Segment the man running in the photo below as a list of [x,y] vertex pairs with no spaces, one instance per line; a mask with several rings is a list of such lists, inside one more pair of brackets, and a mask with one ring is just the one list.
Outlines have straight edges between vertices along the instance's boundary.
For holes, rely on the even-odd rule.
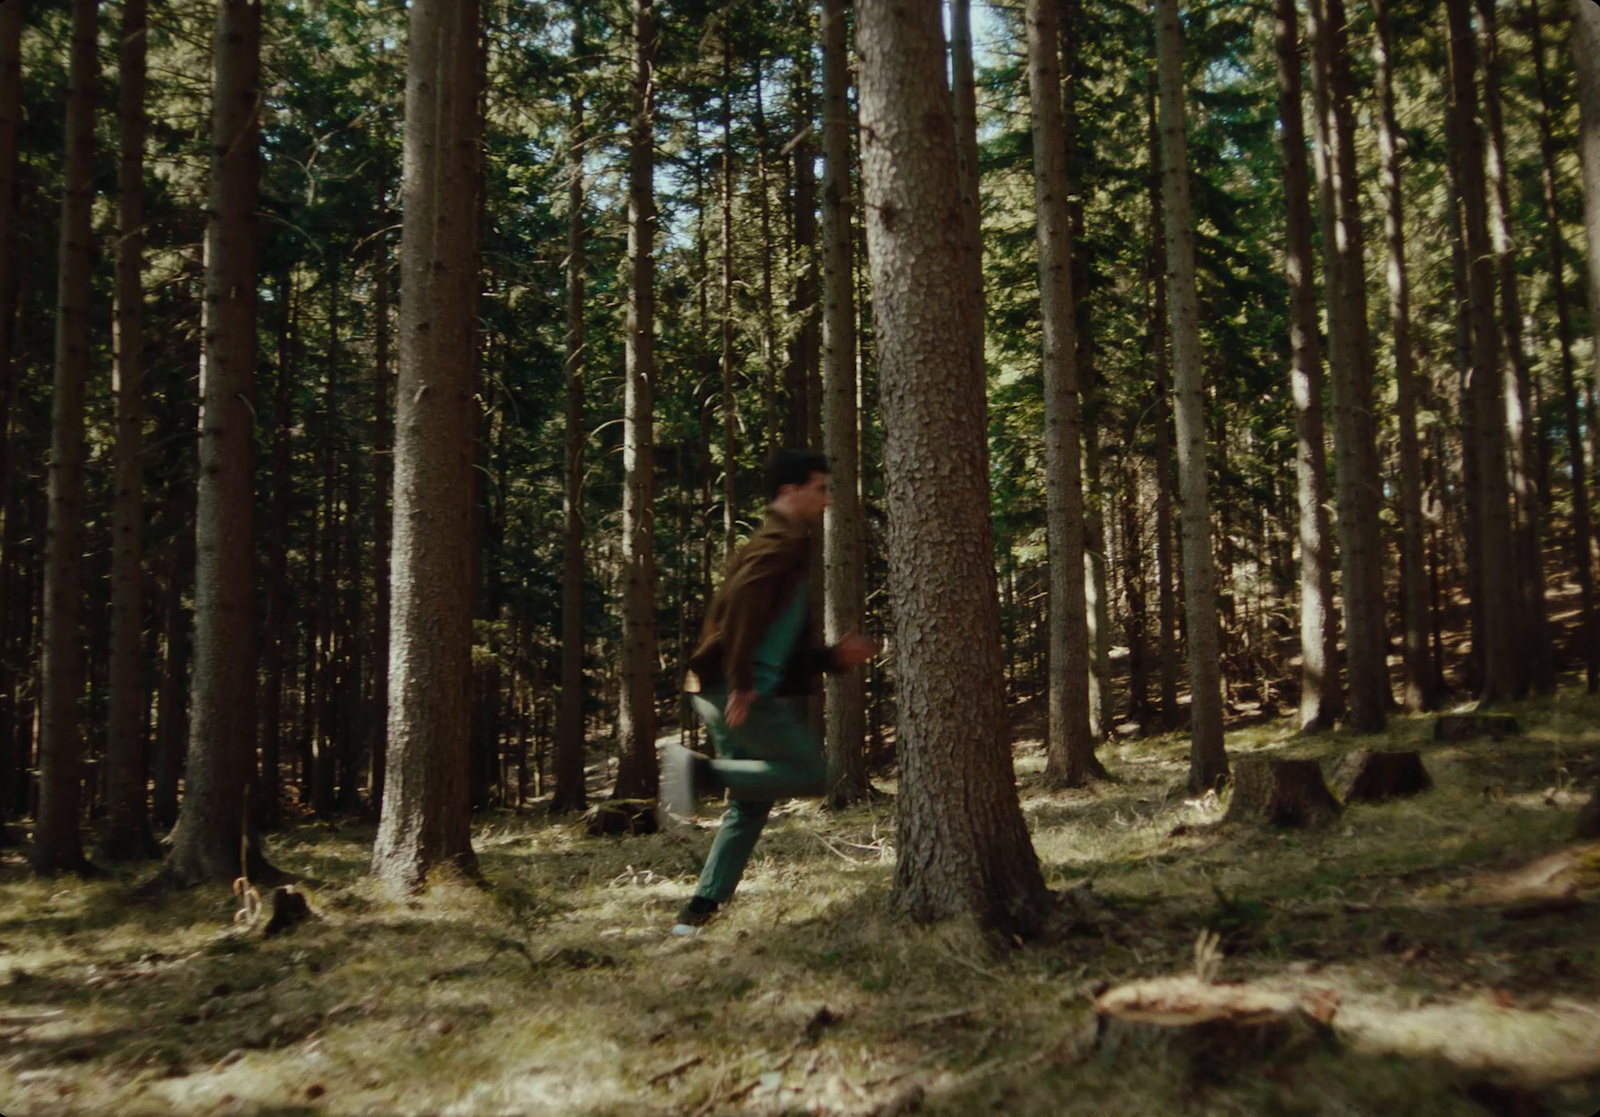
[[713,760],[673,744],[666,749],[661,780],[661,802],[676,815],[690,816],[700,795],[729,791],[732,801],[713,842],[695,893],[681,910],[672,933],[687,936],[706,923],[735,890],[775,800],[823,795],[827,777],[824,749],[810,729],[805,707],[816,674],[852,670],[879,652],[877,643],[853,632],[831,648],[818,642],[809,605],[811,530],[819,528],[831,499],[826,456],[812,450],[783,450],[765,467],[769,512],[760,530],[737,552],[708,612],[698,646],[690,658],[686,686],[717,754]]

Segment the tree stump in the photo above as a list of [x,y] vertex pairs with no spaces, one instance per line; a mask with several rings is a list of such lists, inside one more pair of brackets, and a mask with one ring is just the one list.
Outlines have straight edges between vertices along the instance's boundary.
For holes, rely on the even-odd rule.
[[1246,1063],[1268,1059],[1279,1061],[1308,1052],[1328,1040],[1332,1005],[1312,1004],[1292,993],[1270,991],[1246,985],[1210,984],[1190,974],[1145,980],[1111,989],[1095,999],[1097,1047],[1104,1057],[1113,1059],[1125,1051],[1137,1052],[1136,1059],[1145,1064],[1151,1051],[1163,1051],[1178,1058],[1193,1079],[1216,1082]]
[[1347,756],[1338,769],[1334,782],[1343,802],[1381,802],[1392,798],[1416,794],[1432,788],[1432,780],[1424,767],[1417,751],[1384,752],[1368,750],[1360,750]]
[[593,837],[608,835],[634,835],[655,833],[659,831],[658,809],[655,799],[619,799],[596,803],[581,817],[581,824],[585,833]]
[[1235,764],[1233,796],[1223,822],[1265,823],[1281,827],[1311,827],[1327,823],[1337,817],[1341,808],[1325,784],[1319,763],[1313,759],[1298,760],[1245,758]]
[[1496,740],[1519,734],[1520,728],[1514,716],[1509,714],[1471,713],[1442,715],[1436,719],[1434,730],[1435,741],[1460,742],[1483,736]]
[[263,931],[263,937],[271,937],[290,929],[301,922],[310,919],[312,914],[305,896],[292,886],[274,888],[270,899],[271,915]]
[[1582,808],[1578,817],[1577,830],[1579,838],[1595,839],[1600,837],[1600,787],[1597,787],[1587,804]]

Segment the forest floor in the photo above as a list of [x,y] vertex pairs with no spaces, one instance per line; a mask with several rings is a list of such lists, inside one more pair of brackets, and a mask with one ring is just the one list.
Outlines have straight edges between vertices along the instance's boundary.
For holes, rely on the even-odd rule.
[[[1419,747],[1436,787],[1412,799],[1352,808],[1320,832],[1217,827],[1223,804],[1186,795],[1187,743],[1180,735],[1113,743],[1103,753],[1116,781],[1087,792],[1045,791],[1039,741],[1018,742],[1020,796],[1049,882],[1080,919],[1052,942],[996,944],[968,925],[909,926],[891,913],[893,808],[881,803],[834,814],[788,803],[768,830],[738,898],[698,938],[676,939],[665,933],[697,874],[715,822],[652,835],[594,838],[539,811],[489,813],[474,828],[485,886],[441,883],[413,901],[387,896],[366,878],[372,826],[308,822],[273,837],[269,857],[305,877],[315,919],[273,939],[231,923],[238,901],[221,887],[140,898],[148,866],[92,880],[35,881],[13,850],[0,863],[0,1111],[8,1117],[84,1114],[684,1114],[1217,1114],[1591,1114],[1600,1108],[1600,846],[1572,843],[1575,812],[1600,775],[1600,698],[1571,693],[1514,707],[1525,733],[1502,741],[1434,744],[1430,719],[1396,719],[1383,739],[1296,738],[1282,722],[1231,732],[1230,754],[1320,757],[1326,772],[1353,747]],[[1221,935],[1220,982],[1297,983],[1334,1010],[1330,1036],[1264,1056],[1205,1059],[1177,1044],[1097,1042],[1093,997],[1107,985],[1193,970],[1196,938],[1209,929]]]

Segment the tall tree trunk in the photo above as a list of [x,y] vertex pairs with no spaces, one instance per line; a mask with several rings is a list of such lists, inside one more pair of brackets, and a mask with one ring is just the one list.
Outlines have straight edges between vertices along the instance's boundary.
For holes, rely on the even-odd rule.
[[1171,318],[1178,461],[1182,499],[1183,552],[1191,694],[1191,765],[1189,783],[1194,791],[1216,787],[1229,775],[1223,736],[1218,625],[1206,464],[1204,394],[1195,267],[1195,236],[1188,179],[1186,126],[1178,0],[1157,0],[1157,44],[1162,137],[1161,159],[1166,240],[1170,268],[1167,278]]
[[980,323],[958,177],[955,129],[944,77],[946,57],[938,7],[865,0],[858,10],[863,167],[888,486],[890,586],[895,619],[901,767],[895,893],[898,908],[920,921],[967,915],[1004,932],[1027,934],[1038,930],[1049,900],[1017,800],[1009,745],[989,503],[984,381],[978,376]]
[[1375,33],[1374,52],[1379,97],[1378,136],[1382,168],[1389,305],[1397,387],[1397,419],[1400,455],[1401,559],[1404,679],[1404,707],[1412,712],[1433,710],[1438,702],[1428,647],[1429,607],[1427,573],[1424,564],[1421,451],[1417,431],[1418,374],[1411,334],[1409,277],[1405,252],[1404,217],[1400,170],[1400,135],[1395,113],[1392,76],[1393,58],[1387,0],[1374,0]]
[[[832,472],[834,499],[826,518],[824,535],[825,635],[830,643],[862,628],[864,621],[863,524],[860,494],[855,321],[853,212],[851,178],[852,143],[856,121],[850,105],[847,12],[846,0],[822,0],[823,99],[822,104],[823,191],[822,196],[822,370],[824,387],[823,442]],[[827,805],[838,809],[867,796],[871,790],[865,763],[865,711],[863,681],[859,672],[830,675],[826,681],[826,744],[830,776]]]
[[[814,98],[810,48],[798,54],[793,73],[793,96],[797,141],[794,145],[794,244],[796,267],[794,313],[797,326],[791,370],[792,445],[816,447],[822,439],[820,369],[821,325],[818,313],[820,282],[817,255],[818,228],[815,147],[810,135]],[[821,574],[821,563],[813,563],[814,573]],[[809,5],[802,5],[801,10],[809,13]]]
[[406,93],[399,374],[396,405],[393,571],[386,788],[372,863],[373,874],[402,889],[418,890],[436,867],[448,865],[473,874],[467,777],[470,721],[473,573],[471,528],[474,510],[472,471],[477,295],[479,284],[478,162],[481,121],[478,92],[480,37],[478,0],[414,0],[410,10]]
[[1551,275],[1561,355],[1561,385],[1572,492],[1572,559],[1580,588],[1580,644],[1586,670],[1586,688],[1592,694],[1600,685],[1600,635],[1596,631],[1594,579],[1591,549],[1592,532],[1587,473],[1573,357],[1571,313],[1565,271],[1566,242],[1560,228],[1556,192],[1556,148],[1550,117],[1550,105],[1540,0],[1531,0],[1528,6],[1532,52],[1538,101],[1537,114],[1540,135],[1542,198],[1546,230],[1548,264]]
[[261,777],[256,798],[256,820],[265,829],[275,828],[281,821],[281,759],[283,735],[283,697],[285,670],[285,647],[293,636],[288,620],[288,563],[289,503],[293,481],[290,449],[292,405],[290,348],[293,336],[296,294],[292,270],[285,268],[279,280],[279,314],[271,448],[271,494],[269,498],[270,528],[265,542],[266,574],[266,607],[262,640],[262,664],[260,734]]
[[1533,372],[1524,345],[1521,302],[1511,226],[1513,220],[1506,141],[1501,102],[1501,67],[1493,0],[1478,0],[1479,28],[1484,51],[1483,76],[1484,117],[1488,135],[1488,154],[1490,229],[1500,293],[1502,344],[1512,381],[1505,393],[1508,456],[1513,516],[1512,554],[1517,570],[1514,585],[1515,664],[1518,693],[1530,689],[1549,694],[1555,687],[1554,654],[1547,621],[1542,548],[1543,495],[1540,490],[1538,423],[1534,402]]
[[1383,561],[1378,515],[1379,495],[1372,382],[1373,364],[1366,312],[1363,228],[1355,161],[1348,34],[1343,0],[1312,0],[1313,88],[1317,165],[1329,311],[1329,359],[1332,384],[1341,576],[1349,683],[1347,724],[1358,732],[1378,732],[1384,727],[1391,698],[1387,674],[1387,645],[1384,629]]
[[42,645],[39,804],[30,859],[35,870],[46,875],[86,868],[79,827],[82,733],[79,708],[85,681],[84,650],[84,402],[89,366],[95,94],[98,74],[97,0],[73,0],[71,58],[66,114],[64,167],[59,257]]
[[1160,131],[1158,126],[1156,81],[1152,66],[1149,108],[1151,211],[1150,215],[1152,310],[1149,328],[1153,368],[1153,405],[1156,526],[1156,546],[1158,595],[1160,722],[1165,730],[1178,725],[1176,608],[1171,497],[1173,472],[1169,380],[1169,341],[1167,323],[1167,261],[1162,194]]
[[373,624],[373,662],[372,711],[369,715],[370,748],[369,808],[373,815],[381,818],[387,762],[387,700],[390,663],[391,565],[394,424],[391,406],[392,376],[390,369],[391,256],[386,236],[379,236],[375,246],[374,307],[374,484],[373,571],[376,591]]
[[[1572,0],[1571,50],[1576,77],[1579,107],[1579,150],[1584,196],[1584,225],[1587,246],[1588,288],[1591,330],[1594,340],[1594,355],[1588,390],[1591,400],[1600,392],[1600,7],[1591,0]],[[1594,416],[1591,410],[1591,428]]]
[[1057,787],[1080,787],[1106,773],[1095,757],[1089,719],[1089,658],[1084,559],[1084,500],[1081,481],[1081,408],[1076,362],[1076,325],[1073,292],[1066,153],[1063,130],[1056,0],[1027,0],[1026,21],[1038,247],[1044,402],[1050,645],[1048,695],[1046,782]]
[[653,195],[654,161],[654,75],[657,40],[654,0],[634,0],[634,114],[630,130],[628,240],[625,280],[628,288],[625,346],[622,557],[623,571],[621,690],[617,722],[618,744],[621,754],[614,794],[619,798],[652,797],[657,786],[654,670],[656,655],[654,529],[654,259],[655,204]]
[[[566,355],[567,397],[566,403],[561,688],[557,717],[556,780],[551,809],[557,812],[580,810],[587,804],[584,771],[583,678],[584,627],[582,614],[584,571],[583,475],[585,439],[584,412],[584,308],[586,275],[584,221],[585,99],[582,80],[576,72],[572,79],[569,170],[569,224],[567,266],[568,293]],[[583,60],[587,52],[583,33],[584,3],[578,0],[572,4],[574,60]]]
[[1331,538],[1328,518],[1322,375],[1312,233],[1297,7],[1295,0],[1278,0],[1276,7],[1276,45],[1286,208],[1286,271],[1290,292],[1291,383],[1296,417],[1296,459],[1300,561],[1300,636],[1302,660],[1299,727],[1308,733],[1331,729],[1342,705],[1337,667],[1337,626],[1334,619]]
[[1476,85],[1477,61],[1468,0],[1446,0],[1450,34],[1451,110],[1455,117],[1456,152],[1466,248],[1471,329],[1471,388],[1473,427],[1478,455],[1478,503],[1482,574],[1484,646],[1480,701],[1487,704],[1517,697],[1513,556],[1508,492],[1504,389],[1499,350],[1499,335],[1494,322],[1494,261],[1488,232],[1483,135],[1478,118]]
[[181,883],[230,880],[246,869],[253,880],[268,875],[246,807],[254,770],[256,654],[253,591],[253,437],[258,255],[261,6],[251,0],[220,0],[216,24],[211,180],[206,229],[206,259],[196,537],[194,668],[185,794],[166,870]]
[[148,825],[143,644],[143,489],[142,452],[144,412],[143,311],[143,203],[146,42],[146,0],[124,0],[120,63],[119,124],[120,142],[113,392],[117,408],[116,475],[113,517],[111,656],[106,755],[107,822],[96,854],[103,860],[154,857],[158,851]]
[[721,220],[722,246],[721,273],[721,353],[723,440],[723,519],[724,563],[731,563],[737,539],[737,435],[734,356],[733,291],[733,139],[731,26],[723,25],[723,85],[722,108],[723,146],[721,156]]
[[[1085,618],[1087,627],[1089,735],[1095,742],[1105,738],[1110,728],[1110,603],[1104,499],[1095,397],[1097,389],[1091,314],[1087,310],[1091,287],[1087,253],[1069,253],[1074,323],[1074,367],[1078,386],[1084,525]],[[1065,155],[1070,244],[1085,243],[1084,169],[1091,164],[1080,150],[1077,91],[1083,79],[1081,7],[1077,0],[1056,0],[1059,17],[1058,35],[1061,61],[1062,139]]]
[[0,521],[0,619],[0,675],[0,839],[4,839],[3,822],[11,810],[23,766],[19,761],[15,732],[14,679],[10,639],[20,624],[13,606],[11,576],[15,558],[13,541],[17,536],[11,497],[10,417],[13,383],[17,229],[16,210],[18,155],[18,131],[21,120],[21,52],[22,2],[0,2]]

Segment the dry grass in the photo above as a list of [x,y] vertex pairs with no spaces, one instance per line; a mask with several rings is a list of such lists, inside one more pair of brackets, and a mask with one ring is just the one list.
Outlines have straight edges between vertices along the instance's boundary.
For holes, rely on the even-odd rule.
[[[1070,892],[1073,929],[1054,941],[1007,949],[966,926],[910,927],[891,913],[893,808],[867,806],[835,816],[795,803],[770,827],[736,903],[699,938],[675,941],[664,933],[710,842],[709,830],[592,840],[536,814],[490,816],[475,834],[488,887],[442,883],[414,901],[385,895],[364,878],[371,829],[309,825],[278,836],[270,851],[277,863],[323,882],[308,890],[318,921],[271,941],[230,926],[235,900],[219,888],[136,900],[133,874],[84,882],[31,880],[15,856],[0,865],[0,1110],[13,1117],[59,1114],[887,1114],[921,1101],[919,1112],[1397,1114],[1511,1113],[1519,1089],[1538,1089],[1550,1113],[1591,1113],[1596,1081],[1554,1082],[1517,1063],[1460,1068],[1446,1049],[1420,1044],[1410,1057],[1330,1047],[1287,1061],[1197,1069],[1166,1049],[1096,1050],[1090,998],[1099,984],[1188,969],[1203,928],[1220,935],[1223,981],[1307,975],[1376,1012],[1460,1008],[1443,1026],[1490,1017],[1526,1038],[1555,1011],[1600,1013],[1600,904],[1519,921],[1500,916],[1517,868],[1564,848],[1581,795],[1600,777],[1600,700],[1574,695],[1518,707],[1527,734],[1517,740],[1434,747],[1424,721],[1398,720],[1382,744],[1422,748],[1437,788],[1411,801],[1352,809],[1323,833],[1218,832],[1221,806],[1183,793],[1187,742],[1174,736],[1108,747],[1117,782],[1091,792],[1046,792],[1037,742],[1017,747],[1022,798],[1049,881]],[[1299,741],[1271,723],[1231,734],[1229,750],[1334,759],[1357,742],[1341,735]],[[1600,882],[1600,861],[1570,868],[1585,890]]]

